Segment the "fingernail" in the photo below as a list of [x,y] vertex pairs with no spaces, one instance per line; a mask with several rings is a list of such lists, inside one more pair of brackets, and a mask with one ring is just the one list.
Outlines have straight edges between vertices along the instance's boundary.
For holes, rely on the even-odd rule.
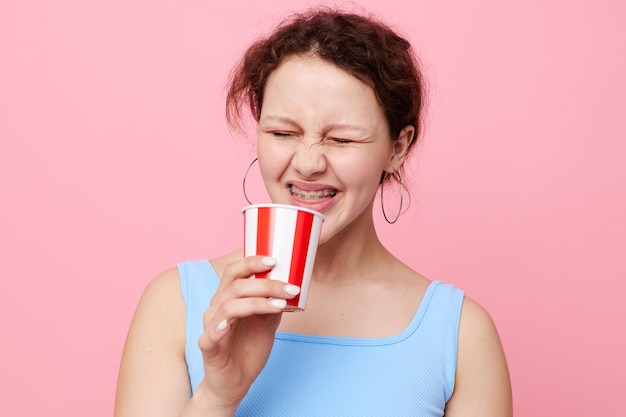
[[227,322],[225,318],[224,320],[220,321],[216,327],[217,330],[220,331],[224,330],[227,326]]
[[281,308],[281,309],[285,307],[286,307],[287,301],[283,299],[275,299],[271,298],[270,300],[269,298],[269,303],[272,307]]
[[272,266],[276,265],[276,260],[273,258],[268,256],[261,258],[261,263],[266,266]]
[[285,292],[290,295],[296,295],[300,293],[300,287],[291,284],[287,284],[284,288]]

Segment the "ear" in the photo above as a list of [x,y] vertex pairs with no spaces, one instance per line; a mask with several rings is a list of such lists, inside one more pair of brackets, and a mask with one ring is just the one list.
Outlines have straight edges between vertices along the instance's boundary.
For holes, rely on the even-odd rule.
[[415,127],[407,124],[401,131],[397,140],[392,143],[392,151],[388,162],[386,166],[385,171],[392,173],[400,169],[404,162],[410,146],[414,139],[415,131]]

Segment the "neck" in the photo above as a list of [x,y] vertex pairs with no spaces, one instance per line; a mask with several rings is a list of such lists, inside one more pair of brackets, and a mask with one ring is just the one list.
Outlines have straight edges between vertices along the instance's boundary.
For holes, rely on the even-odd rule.
[[328,241],[318,247],[313,278],[316,282],[333,281],[348,281],[359,279],[374,270],[374,266],[389,259],[392,255],[384,247],[378,237],[373,222],[371,206],[366,209],[362,215]]

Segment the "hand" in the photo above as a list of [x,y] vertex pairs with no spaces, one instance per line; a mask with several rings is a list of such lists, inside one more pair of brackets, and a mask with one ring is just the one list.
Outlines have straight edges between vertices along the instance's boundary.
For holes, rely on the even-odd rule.
[[235,410],[266,363],[270,353],[286,301],[299,294],[300,288],[283,282],[269,279],[248,279],[252,274],[269,271],[275,264],[275,260],[269,257],[251,256],[232,263],[225,268],[218,288],[204,317],[204,333],[199,339],[199,346],[203,354],[205,377],[199,389],[204,389],[219,406]]

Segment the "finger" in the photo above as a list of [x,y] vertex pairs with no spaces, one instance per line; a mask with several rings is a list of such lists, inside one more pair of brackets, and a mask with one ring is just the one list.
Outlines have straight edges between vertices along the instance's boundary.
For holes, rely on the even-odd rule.
[[300,287],[278,280],[266,279],[240,279],[234,281],[229,285],[222,288],[219,294],[214,297],[218,303],[231,299],[253,297],[260,297],[284,299],[289,299],[293,298],[300,293]]
[[247,317],[282,313],[283,309],[286,305],[286,300],[278,298],[252,297],[247,298],[233,299],[221,303],[219,307],[214,309],[212,308],[205,313],[204,332],[199,341],[200,345],[202,349],[208,351],[215,347],[226,336],[237,320],[247,318]]
[[[231,282],[230,285],[220,285],[217,291],[212,298],[210,303],[211,311],[215,311],[224,303],[230,300],[257,297],[287,300],[293,298],[300,293],[300,287],[277,280],[267,279],[239,279]],[[281,307],[280,302],[275,302],[273,306]]]
[[276,264],[276,259],[268,256],[260,256],[252,256],[246,257],[227,265],[221,277],[221,283],[228,284],[236,279],[249,277],[256,273],[266,272],[272,269]]

